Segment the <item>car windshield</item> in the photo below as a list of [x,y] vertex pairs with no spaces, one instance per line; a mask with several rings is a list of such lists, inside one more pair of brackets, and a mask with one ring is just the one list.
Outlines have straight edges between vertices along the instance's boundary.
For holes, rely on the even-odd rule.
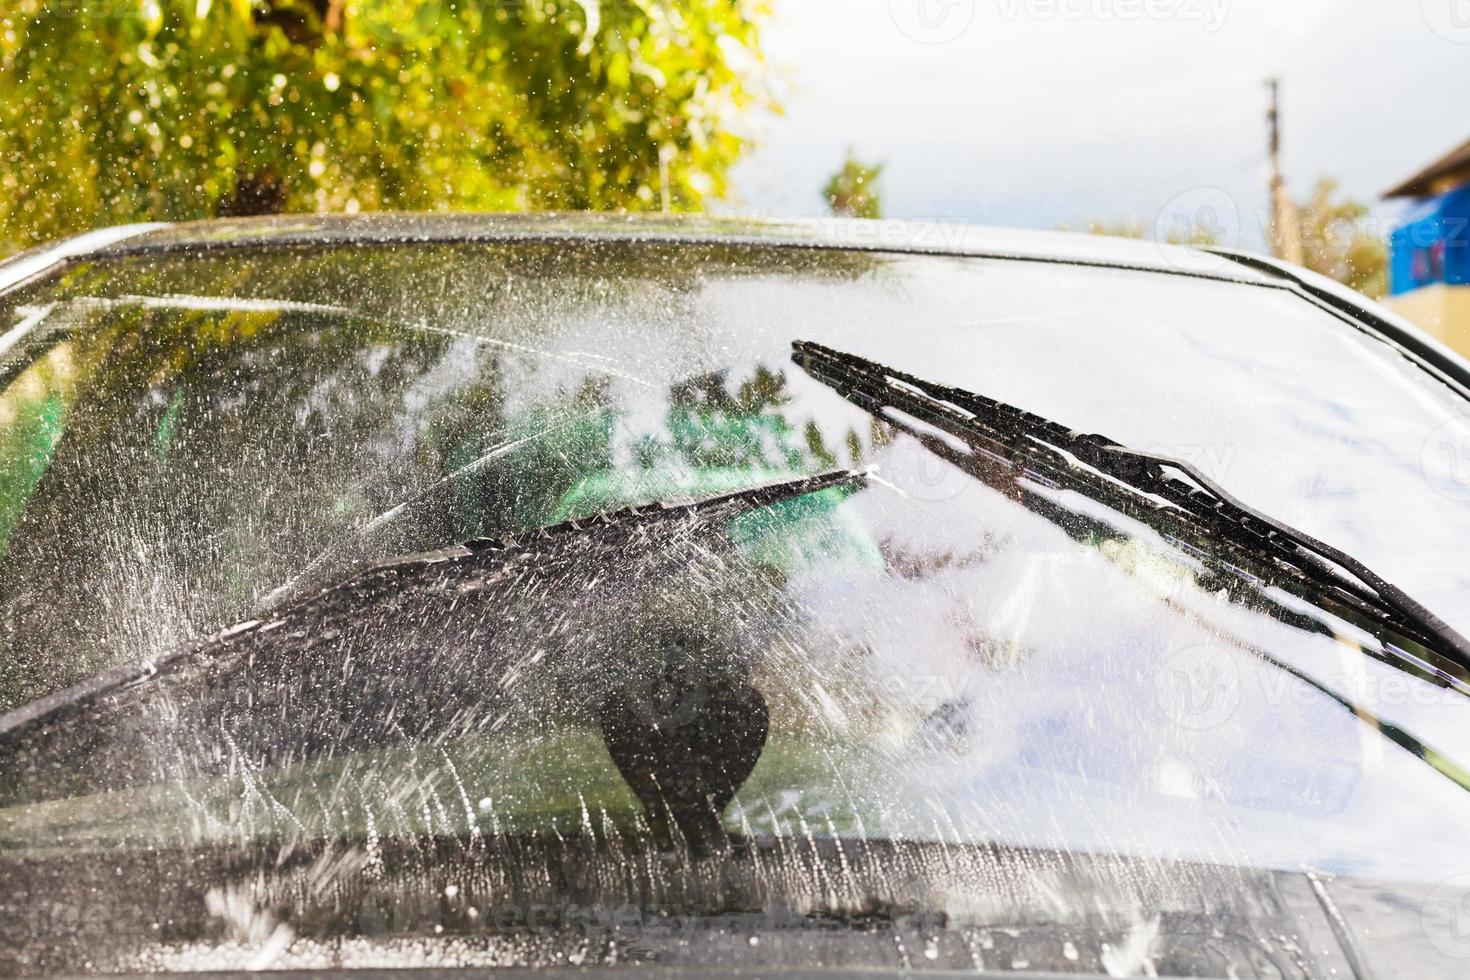
[[[1296,913],[1322,875],[1415,893],[1470,865],[1470,690],[1460,672],[1418,664],[1391,635],[1113,513],[1070,486],[1027,484],[1066,519],[1051,518],[926,449],[921,422],[861,410],[792,361],[792,342],[812,340],[1189,462],[1243,501],[1358,558],[1461,631],[1470,633],[1470,485],[1462,466],[1462,398],[1383,342],[1278,286],[1083,265],[754,246],[600,242],[233,250],[84,261],[7,297],[0,311],[9,349],[0,365],[0,714],[77,699],[67,688],[124,665],[145,665],[116,686],[0,745],[0,861],[22,904],[64,894],[77,921],[19,955],[29,969],[423,964],[422,937],[457,937],[432,963],[570,966],[650,957],[656,937],[593,943],[575,909],[723,918],[705,947],[837,964],[1135,970],[1147,954],[1181,972],[1271,976],[1261,952],[1283,928],[1312,944]],[[685,817],[677,748],[708,767]],[[789,918],[806,946],[769,938]],[[87,902],[113,903],[100,933]]]

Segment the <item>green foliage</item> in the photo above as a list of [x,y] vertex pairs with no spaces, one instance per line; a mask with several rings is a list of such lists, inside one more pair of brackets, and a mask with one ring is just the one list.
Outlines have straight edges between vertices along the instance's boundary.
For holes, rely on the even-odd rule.
[[1209,247],[1222,244],[1222,237],[1224,230],[1216,222],[1202,223],[1192,224],[1187,234],[1181,232],[1176,228],[1170,230],[1166,238],[1167,244],[1180,245],[1187,245],[1199,247]]
[[[1092,219],[1082,231],[1088,234],[1110,237],[1116,237],[1139,240],[1145,238],[1145,230],[1141,222],[1134,220],[1106,222],[1098,219]],[[1068,231],[1073,230],[1068,226],[1063,225],[1059,230]]]
[[[1365,225],[1370,208],[1361,202],[1349,199],[1335,200],[1339,185],[1332,178],[1318,179],[1309,200],[1296,203],[1297,234],[1301,243],[1305,266],[1355,289],[1372,298],[1379,298],[1386,294],[1388,286],[1388,254],[1386,242]],[[1146,236],[1144,226],[1135,221],[1110,223],[1092,220],[1084,230],[1092,234],[1140,239]],[[1203,246],[1219,244],[1219,234],[1213,229],[1201,225],[1188,238],[1171,232],[1169,243]]]
[[[1142,223],[1136,220],[1106,222],[1095,219],[1089,222],[1084,231],[1089,234],[1140,240],[1148,237]],[[1171,229],[1166,237],[1167,244],[1206,247],[1220,244],[1220,229],[1201,224],[1192,228],[1188,235],[1182,234],[1176,229]],[[1058,230],[1069,231],[1070,227],[1064,226]]]
[[1385,240],[1364,225],[1369,210],[1366,204],[1350,199],[1333,201],[1339,187],[1335,180],[1326,177],[1319,179],[1309,200],[1297,205],[1300,238],[1305,265],[1312,270],[1328,276],[1373,298],[1383,297],[1388,290],[1388,252]]
[[768,0],[114,0],[6,0],[0,8],[0,247],[8,250],[95,226],[146,219],[182,220],[231,213],[396,209],[692,209],[725,192],[725,174],[745,145],[731,121],[763,97],[758,39]]
[[877,185],[883,165],[867,165],[857,160],[850,149],[842,166],[829,180],[823,189],[823,193],[833,214],[846,217],[876,219],[882,217],[881,196]]

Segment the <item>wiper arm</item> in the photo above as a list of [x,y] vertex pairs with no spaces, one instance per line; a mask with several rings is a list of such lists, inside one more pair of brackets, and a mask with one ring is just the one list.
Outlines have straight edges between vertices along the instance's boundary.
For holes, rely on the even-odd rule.
[[1046,483],[1083,484],[1127,515],[1144,520],[1172,517],[1217,540],[1225,540],[1295,571],[1356,607],[1387,618],[1412,639],[1470,669],[1470,641],[1398,587],[1382,578],[1355,558],[1238,500],[1188,462],[1163,454],[1128,448],[1102,435],[1083,433],[991,398],[959,388],[931,382],[867,359],[809,342],[793,342],[794,359],[806,372],[875,416],[883,417],[885,408],[896,409],[957,438],[973,448],[1037,473]]
[[832,488],[858,489],[865,485],[866,474],[854,470],[836,469],[808,476],[778,480],[712,496],[650,503],[571,520],[498,539],[478,539],[430,553],[400,556],[377,563],[265,618],[243,622],[196,645],[176,650],[145,663],[119,665],[0,716],[0,784],[5,773],[4,760],[20,740],[128,690],[192,668],[259,653],[264,648],[288,646],[359,620],[377,606],[398,604],[415,589],[430,593],[455,583],[470,583],[509,563],[553,555],[590,562],[597,556],[615,555],[625,565],[628,539],[663,528],[715,527],[741,515]]

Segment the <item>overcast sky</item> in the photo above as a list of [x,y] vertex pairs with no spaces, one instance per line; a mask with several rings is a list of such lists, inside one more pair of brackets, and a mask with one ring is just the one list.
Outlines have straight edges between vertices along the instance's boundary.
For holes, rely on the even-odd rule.
[[1222,220],[1247,245],[1258,243],[1266,198],[1266,76],[1283,77],[1284,170],[1292,191],[1302,196],[1319,174],[1336,175],[1351,194],[1375,201],[1381,192],[1470,136],[1470,0],[773,0],[777,15],[764,41],[786,115],[756,122],[757,149],[735,171],[736,208],[761,214],[806,216],[823,213],[820,188],[851,145],[863,159],[882,161],[885,215],[1039,228],[1130,218],[1150,227],[1203,206],[1235,212]]

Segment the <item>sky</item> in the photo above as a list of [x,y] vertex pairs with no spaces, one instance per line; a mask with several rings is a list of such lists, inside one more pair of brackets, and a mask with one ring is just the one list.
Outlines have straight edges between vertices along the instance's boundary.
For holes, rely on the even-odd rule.
[[1164,229],[1180,221],[1214,222],[1228,245],[1259,246],[1267,210],[1267,76],[1282,78],[1283,169],[1290,191],[1303,198],[1320,175],[1335,176],[1350,195],[1377,205],[1374,218],[1387,226],[1401,207],[1377,204],[1382,192],[1470,137],[1470,0],[772,0],[776,11],[763,43],[783,113],[750,121],[756,147],[735,170],[729,210],[771,216],[813,216],[825,212],[820,190],[850,146],[863,161],[881,162],[884,216],[1046,229],[1084,226],[1091,220],[1140,222],[1147,229]]

